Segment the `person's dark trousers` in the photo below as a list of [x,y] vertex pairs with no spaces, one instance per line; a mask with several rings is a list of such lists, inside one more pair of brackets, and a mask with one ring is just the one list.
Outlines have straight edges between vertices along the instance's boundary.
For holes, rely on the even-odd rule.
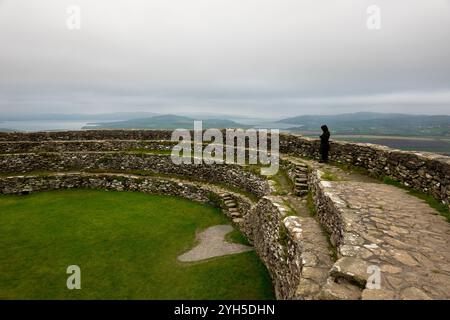
[[328,150],[324,150],[322,154],[322,161],[324,162],[328,162]]
[[321,162],[328,162],[329,147],[328,149],[325,145],[323,148],[322,146],[320,151],[321,155]]

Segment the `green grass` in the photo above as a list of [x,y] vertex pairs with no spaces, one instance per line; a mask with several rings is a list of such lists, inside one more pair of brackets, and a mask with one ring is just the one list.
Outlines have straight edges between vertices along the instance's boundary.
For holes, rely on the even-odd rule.
[[[271,193],[274,195],[286,195],[293,190],[294,185],[288,175],[287,171],[281,168],[280,167],[275,175],[266,177],[274,182],[275,191]],[[244,167],[244,169],[254,174],[259,175],[263,167],[270,167],[266,165],[256,164],[251,164],[253,165],[248,165]]]
[[317,211],[316,206],[314,202],[313,195],[312,191],[309,191],[307,195],[306,202],[306,206],[311,216],[316,217],[317,215]]
[[250,244],[247,238],[239,231],[235,229],[234,230],[225,236],[225,238],[228,242],[232,242],[246,245],[250,245]]
[[339,177],[328,171],[326,171],[322,174],[321,178],[324,180],[329,181],[339,181],[343,180]]
[[293,190],[294,186],[293,182],[292,182],[287,173],[286,170],[280,168],[276,174],[271,176],[271,179],[275,182],[275,186],[276,190],[274,193],[276,195],[285,195]]
[[[176,258],[195,244],[195,232],[213,225],[229,223],[219,209],[175,197],[149,195],[135,192],[112,192],[88,190],[68,190],[38,193],[25,196],[0,196],[0,299],[273,299],[273,293],[270,278],[264,266],[254,252],[249,252],[192,263],[181,263]],[[81,267],[81,290],[70,290],[66,288],[67,266],[75,264]]]

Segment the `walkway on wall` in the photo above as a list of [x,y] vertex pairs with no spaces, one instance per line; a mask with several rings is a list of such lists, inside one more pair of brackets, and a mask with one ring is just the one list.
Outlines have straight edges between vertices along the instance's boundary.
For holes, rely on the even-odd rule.
[[[332,243],[336,246],[338,259],[330,271],[328,282],[322,289],[321,297],[326,298],[355,298],[359,295],[364,299],[450,299],[450,225],[446,219],[424,201],[409,194],[401,188],[381,183],[369,177],[346,172],[336,167],[311,161],[300,160],[313,168],[310,179],[316,180],[309,184],[315,185],[315,197],[319,221],[331,235]],[[379,270],[381,277],[378,290],[377,274]],[[354,284],[353,288],[348,286],[344,288],[338,284]],[[366,288],[368,280],[375,289]],[[293,162],[299,162],[298,158],[288,158]]]

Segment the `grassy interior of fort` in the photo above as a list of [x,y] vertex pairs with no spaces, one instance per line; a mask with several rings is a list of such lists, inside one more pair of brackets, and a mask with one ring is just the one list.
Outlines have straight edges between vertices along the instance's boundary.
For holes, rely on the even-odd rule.
[[[220,257],[193,263],[180,263],[177,257],[195,245],[195,233],[213,225],[230,223],[219,209],[175,197],[150,195],[136,192],[114,192],[87,190],[66,190],[37,193],[25,196],[0,195],[0,299],[269,299],[274,298],[271,281],[264,265],[253,251]],[[81,268],[82,290],[68,290],[66,286],[68,265],[77,265]],[[236,230],[227,236],[228,241],[245,242],[245,238]]]

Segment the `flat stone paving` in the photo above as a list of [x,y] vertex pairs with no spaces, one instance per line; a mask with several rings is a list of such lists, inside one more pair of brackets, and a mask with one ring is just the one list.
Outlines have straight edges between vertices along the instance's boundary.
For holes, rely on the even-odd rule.
[[[333,196],[335,205],[339,207],[344,227],[343,241],[338,248],[339,259],[335,264],[334,271],[343,274],[347,273],[354,278],[368,278],[366,267],[371,266],[379,267],[381,272],[381,289],[363,289],[362,299],[450,299],[450,225],[446,219],[424,201],[409,194],[403,189],[389,185],[373,182],[367,179],[360,181],[353,175],[350,180],[336,181],[323,181],[324,190]],[[313,163],[314,167],[327,170],[339,175],[343,171],[327,165]]]
[[199,242],[196,246],[187,252],[179,256],[178,259],[183,262],[191,262],[203,260],[215,257],[245,252],[253,250],[252,247],[240,244],[227,242],[225,239],[226,234],[230,233],[234,228],[230,225],[217,225],[208,228],[198,234],[197,238]]

